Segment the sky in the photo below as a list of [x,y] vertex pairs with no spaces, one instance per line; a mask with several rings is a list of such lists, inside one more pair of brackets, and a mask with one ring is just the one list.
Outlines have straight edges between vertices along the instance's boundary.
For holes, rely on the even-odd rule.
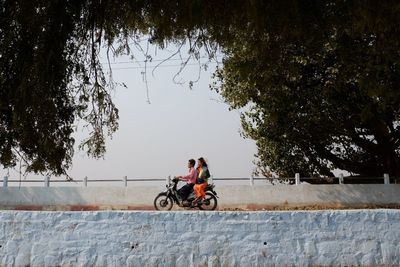
[[[238,110],[229,110],[229,106],[223,102],[220,95],[209,89],[212,74],[217,66],[216,62],[210,63],[208,70],[201,72],[199,81],[189,88],[189,81],[198,79],[199,67],[195,61],[190,61],[178,79],[184,84],[178,84],[173,81],[173,77],[179,70],[180,61],[177,56],[164,63],[152,73],[153,68],[147,68],[147,87],[144,81],[142,56],[136,54],[139,64],[126,57],[111,59],[114,81],[126,83],[127,88],[120,86],[113,92],[115,104],[119,110],[119,129],[112,138],[107,140],[107,151],[103,159],[98,160],[87,157],[84,151],[75,150],[72,167],[69,171],[69,175],[76,179],[81,179],[86,176],[90,179],[119,179],[124,176],[131,178],[164,178],[168,176],[187,174],[187,159],[203,157],[208,161],[211,172],[214,177],[250,177],[254,169],[253,161],[256,150],[255,141],[240,137],[240,116]],[[175,47],[168,47],[165,51],[158,51],[152,55],[154,61],[147,64],[154,67],[159,61],[168,57],[175,51]],[[74,135],[78,144],[86,135],[85,130],[79,129]],[[15,170],[10,170],[10,178],[17,178],[18,174]],[[33,175],[29,175],[24,179],[33,179],[38,177]],[[1,172],[5,176],[6,170],[2,170]],[[189,56],[183,52],[182,57]],[[150,104],[148,102],[147,91],[149,95]]]

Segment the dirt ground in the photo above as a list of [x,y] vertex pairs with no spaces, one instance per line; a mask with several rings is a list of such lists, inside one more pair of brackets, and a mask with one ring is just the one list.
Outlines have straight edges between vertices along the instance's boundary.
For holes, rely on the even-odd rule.
[[251,209],[247,208],[222,208],[218,210],[223,211],[269,211],[267,210],[274,211],[281,211],[302,210],[336,210],[357,209],[400,209],[400,205],[393,206],[381,205],[383,206],[377,205],[355,206],[351,207],[351,206],[346,207],[346,206],[341,207],[335,206],[326,206],[315,205],[311,206],[291,207],[284,207],[280,206],[263,208],[255,208]]
[[[279,205],[274,206],[268,205],[257,205],[235,206],[221,206],[216,210],[223,211],[281,211],[304,210],[334,210],[357,209],[400,209],[400,205],[398,204],[383,205],[375,204],[349,205],[333,204],[331,205],[297,205],[299,206]],[[111,210],[128,210],[132,211],[139,210],[154,210],[154,207],[150,205],[146,206],[124,206],[126,205],[116,206],[82,205],[60,206],[51,206],[29,205],[22,205],[20,206],[0,206],[0,210],[15,210],[38,211],[88,211]],[[198,209],[184,208],[174,206],[173,211],[179,211],[196,210]]]

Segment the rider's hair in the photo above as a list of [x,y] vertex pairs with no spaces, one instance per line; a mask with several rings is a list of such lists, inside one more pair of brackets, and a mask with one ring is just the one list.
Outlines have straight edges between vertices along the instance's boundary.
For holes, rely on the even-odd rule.
[[193,168],[195,165],[195,160],[194,159],[190,159],[189,162],[192,166]]
[[206,162],[203,157],[200,157],[198,160],[201,162],[202,166],[207,167],[208,167]]

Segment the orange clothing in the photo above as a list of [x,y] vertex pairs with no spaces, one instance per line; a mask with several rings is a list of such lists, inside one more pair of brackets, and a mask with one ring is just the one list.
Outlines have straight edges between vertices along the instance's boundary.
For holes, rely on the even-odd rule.
[[204,191],[206,187],[209,184],[205,181],[204,183],[199,184],[195,184],[194,187],[194,191],[197,198],[204,198],[205,196],[205,191]]
[[206,167],[198,167],[197,169],[198,177],[197,182],[202,181],[202,183],[200,184],[195,184],[193,189],[197,198],[201,199],[205,198],[205,189],[208,184],[207,181],[207,179],[209,175],[207,177],[206,171],[208,171],[208,168]]

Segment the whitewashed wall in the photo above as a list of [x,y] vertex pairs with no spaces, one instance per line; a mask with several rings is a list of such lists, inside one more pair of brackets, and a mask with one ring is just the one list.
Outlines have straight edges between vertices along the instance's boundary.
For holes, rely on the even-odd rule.
[[334,266],[341,265],[372,266],[381,265],[385,266],[400,265],[400,210],[375,210],[303,211],[269,212],[128,212],[120,211],[76,212],[0,211],[0,266],[185,266],[306,266],[311,265]]
[[[364,185],[354,184],[346,184],[342,185],[304,185],[290,186],[286,185],[274,186],[267,185],[251,186],[239,186],[229,185],[215,187],[219,197],[218,202],[220,208],[240,208],[259,209],[273,207],[297,207],[314,205],[328,207],[363,207],[372,205],[393,206],[400,206],[400,184],[394,184],[387,185],[381,184],[368,184]],[[0,209],[67,210],[126,209],[153,209],[153,199],[161,191],[166,188],[162,185],[155,187],[87,187],[50,187],[46,188],[34,187],[16,187],[0,188]]]

